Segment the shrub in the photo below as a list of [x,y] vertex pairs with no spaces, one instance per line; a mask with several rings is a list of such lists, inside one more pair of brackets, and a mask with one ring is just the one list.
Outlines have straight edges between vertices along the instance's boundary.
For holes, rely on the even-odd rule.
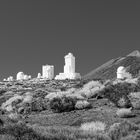
[[76,105],[75,106],[76,109],[82,109],[91,108],[92,107],[90,103],[85,100],[83,101],[77,101]]
[[136,109],[140,109],[140,92],[133,92],[135,93],[130,93],[129,98],[133,107]]
[[10,113],[8,116],[8,117],[10,120],[10,121],[14,122],[18,122],[21,117],[21,116],[16,113]]
[[80,129],[85,131],[96,132],[94,133],[99,132],[104,132],[106,127],[105,123],[97,121],[98,122],[90,122],[82,124]]
[[47,99],[37,98],[35,99],[33,99],[31,103],[26,102],[22,102],[24,103],[17,109],[18,113],[23,114],[29,114],[33,111],[36,112],[40,112],[44,110],[47,110],[49,107],[49,103],[45,100]]
[[128,100],[127,96],[124,96],[120,98],[117,103],[118,107],[123,107],[121,108],[125,107],[129,107],[130,103],[129,98]]
[[82,92],[82,94],[81,95],[86,98],[90,98],[88,99],[93,98],[95,98],[100,90],[100,88],[99,87],[95,87],[91,89],[85,89],[87,90],[83,89]]
[[53,100],[52,99],[59,96],[56,92],[51,92],[53,93],[49,93],[49,94],[45,96],[45,99],[49,100]]
[[119,102],[120,104],[119,100],[122,98],[124,101],[125,102],[123,107],[130,107],[132,106],[129,98],[128,97],[129,93],[134,92],[136,92],[140,90],[140,89],[136,84],[124,83],[119,83],[115,85],[110,85],[106,87],[102,90],[100,94],[104,97],[107,98],[117,106],[119,107],[120,106]]
[[123,109],[119,109],[116,113],[119,117],[124,118],[133,117],[135,115],[133,114],[132,113],[131,109],[121,108]]
[[31,105],[31,103],[23,103],[22,108],[21,106],[18,110],[18,113],[23,114],[30,114],[32,110]]
[[0,135],[0,140],[15,140],[15,137],[11,135],[6,134],[4,135]]
[[22,96],[16,95],[14,96],[9,99],[4,103],[2,105],[2,109],[5,109],[6,106],[11,105],[15,105],[21,102],[23,98]]
[[31,111],[39,111],[39,112],[47,109],[48,108],[47,104],[48,105],[46,100],[45,100],[41,98],[36,98],[38,99],[34,99],[31,104]]
[[5,134],[11,135],[12,136],[16,138],[14,139],[21,140],[26,140],[24,139],[29,140],[43,140],[43,137],[36,132],[31,128],[27,127],[24,123],[16,123],[18,124],[13,124],[7,125],[4,127],[3,132]]
[[78,100],[84,100],[85,98],[81,95],[78,93],[73,93],[75,94],[70,94],[65,96],[68,97],[74,98]]
[[74,88],[79,89],[77,88],[82,88],[84,85],[88,83],[88,80],[80,80],[80,83],[79,83],[75,85],[74,84]]
[[91,89],[95,87],[100,87],[101,85],[102,84],[98,81],[92,81],[88,82],[87,84],[85,84],[83,88],[86,89]]
[[112,140],[119,140],[123,137],[125,137],[129,135],[129,133],[130,135],[132,131],[136,131],[140,128],[138,126],[128,121],[124,121],[121,123],[116,123],[111,126],[108,132],[108,134]]
[[53,98],[50,102],[50,108],[55,112],[66,112],[71,111],[75,109],[76,100],[73,98],[64,96],[62,97],[57,97]]
[[120,138],[122,139],[120,140],[139,140],[137,139],[136,138],[134,135],[129,135],[125,137]]
[[89,82],[83,86],[83,88],[79,91],[79,95],[80,93],[83,97],[88,98],[94,98],[98,95],[99,91],[100,91],[104,88],[104,84],[103,86],[99,81],[91,81]]
[[35,98],[41,97],[44,98],[47,94],[48,96],[48,92],[41,88],[38,88],[38,90],[37,88],[33,94],[34,99]]
[[4,94],[6,91],[5,89],[0,89],[0,96]]

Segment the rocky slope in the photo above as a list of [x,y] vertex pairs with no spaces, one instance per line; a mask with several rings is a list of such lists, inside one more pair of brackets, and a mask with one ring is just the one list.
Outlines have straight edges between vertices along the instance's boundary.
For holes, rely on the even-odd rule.
[[119,66],[123,66],[126,67],[127,71],[132,73],[133,76],[137,76],[139,75],[140,65],[140,52],[138,51],[133,51],[133,52],[124,57],[119,57],[115,59],[113,59],[107,62],[96,69],[90,72],[84,76],[83,75],[83,79],[87,80],[88,79],[115,79],[116,77],[116,73],[117,69]]

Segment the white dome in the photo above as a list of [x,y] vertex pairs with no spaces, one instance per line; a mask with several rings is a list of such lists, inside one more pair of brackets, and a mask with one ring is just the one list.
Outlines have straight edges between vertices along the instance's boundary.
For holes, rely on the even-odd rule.
[[117,73],[125,72],[123,71],[125,71],[125,67],[121,66],[119,68],[118,66]]
[[68,53],[64,58],[74,57],[72,53]]
[[28,75],[24,75],[24,80],[28,80]]
[[22,72],[18,72],[17,75],[17,80],[23,80],[24,78],[24,73]]

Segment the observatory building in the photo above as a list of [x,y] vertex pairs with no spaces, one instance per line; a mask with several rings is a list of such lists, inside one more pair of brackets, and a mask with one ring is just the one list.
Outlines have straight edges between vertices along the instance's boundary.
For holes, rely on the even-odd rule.
[[[52,80],[54,77],[54,66],[50,65],[43,65],[42,68],[42,78],[45,79]],[[40,74],[37,76],[40,77]]]
[[126,72],[125,67],[121,66],[119,68],[118,66],[117,73],[117,79],[124,79],[124,76]]
[[18,80],[27,80],[31,79],[31,75],[26,75],[22,72],[18,72],[16,78]]
[[72,53],[70,53],[63,58],[65,58],[64,73],[60,73],[59,75],[56,75],[55,79],[57,80],[72,79],[80,79],[81,77],[79,73],[75,73],[75,58]]
[[23,80],[24,78],[24,73],[22,72],[18,72],[17,75],[16,79],[19,80]]
[[125,67],[121,66],[119,68],[118,66],[117,73],[117,79],[121,79],[122,80],[126,78],[128,79],[132,78],[132,75],[128,72],[127,72]]

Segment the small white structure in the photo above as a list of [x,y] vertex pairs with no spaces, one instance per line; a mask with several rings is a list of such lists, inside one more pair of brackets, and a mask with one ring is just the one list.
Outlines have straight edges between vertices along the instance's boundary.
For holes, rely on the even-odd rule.
[[9,76],[7,79],[8,82],[9,80],[9,82],[14,80],[13,76]]
[[127,73],[125,67],[121,66],[117,69],[117,79],[121,79],[122,80],[126,78],[129,79],[133,77],[131,75],[128,71]]
[[124,74],[126,71],[125,72],[125,67],[121,66],[119,68],[118,66],[117,73],[117,79],[124,79]]
[[5,79],[4,77],[3,81],[7,81],[6,77]]
[[41,73],[38,73],[37,78],[40,79],[42,78]]
[[30,75],[24,75],[24,80],[27,80],[31,79]]
[[16,78],[18,80],[24,80],[24,73],[22,72],[18,72]]
[[45,79],[52,80],[54,77],[54,66],[50,65],[43,65],[42,68],[42,78]]
[[18,72],[17,75],[16,79],[19,80],[27,80],[31,79],[31,75],[27,75],[22,72]]
[[69,54],[64,57],[65,59],[64,73],[61,73],[54,78],[57,80],[72,79],[77,79],[81,78],[81,77],[79,73],[75,73],[75,58],[72,53],[67,53]]
[[32,78],[31,75],[28,75],[28,79],[31,79]]

